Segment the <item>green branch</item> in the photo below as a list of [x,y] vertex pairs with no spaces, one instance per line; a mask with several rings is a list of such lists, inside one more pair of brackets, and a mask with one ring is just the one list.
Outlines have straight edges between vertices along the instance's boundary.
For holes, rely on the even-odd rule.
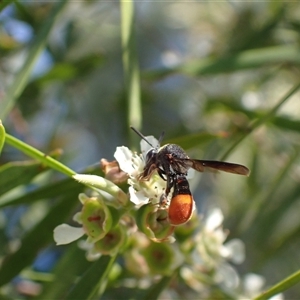
[[53,158],[49,156],[29,145],[6,133],[5,138],[5,142],[18,149],[25,154],[35,159],[36,159],[45,165],[66,175],[71,177],[72,176],[76,174],[75,172],[63,164]]
[[[126,86],[127,100],[128,118],[127,116],[128,124],[128,131],[130,124],[136,128],[140,129],[141,127],[142,119],[140,89],[140,75],[138,59],[137,55],[136,46],[134,26],[134,2],[131,0],[121,0],[121,33],[122,41],[123,63],[125,84]],[[138,140],[137,136],[130,130],[130,136],[132,137],[131,144],[136,144]]]
[[299,83],[293,87],[288,92],[278,103],[278,104],[273,107],[269,112],[257,119],[251,124],[250,125],[246,132],[239,137],[231,146],[225,153],[222,157],[221,160],[225,160],[232,151],[247,137],[256,129],[267,122],[270,118],[274,117],[275,115],[281,107],[286,101],[290,99],[290,98],[300,87],[300,83]]
[[275,295],[280,293],[288,289],[298,283],[299,283],[300,279],[300,271],[298,271],[296,272],[280,282],[258,296],[253,299],[256,300],[265,300],[270,298]]

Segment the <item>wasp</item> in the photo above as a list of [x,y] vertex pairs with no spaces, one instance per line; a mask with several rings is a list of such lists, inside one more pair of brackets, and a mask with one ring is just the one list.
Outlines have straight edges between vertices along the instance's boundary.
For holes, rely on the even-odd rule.
[[[200,172],[217,170],[240,175],[248,176],[250,172],[248,168],[242,165],[238,164],[220,161],[191,159],[179,145],[173,144],[168,144],[161,146],[155,147],[149,143],[147,139],[143,134],[133,127],[130,128],[136,133],[152,147],[147,153],[145,166],[143,172],[139,175],[140,180],[149,180],[153,173],[156,171],[162,179],[166,181],[166,188],[163,198],[167,198],[172,188],[173,188],[173,192],[168,210],[168,216],[170,224],[176,226],[186,223],[191,217],[193,212],[194,202],[189,186],[187,178],[187,173],[190,168]],[[164,134],[163,132],[159,140],[160,145],[164,135]]]

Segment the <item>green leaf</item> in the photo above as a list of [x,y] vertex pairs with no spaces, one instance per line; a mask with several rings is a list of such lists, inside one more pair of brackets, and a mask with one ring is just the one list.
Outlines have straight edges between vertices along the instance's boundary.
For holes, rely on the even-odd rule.
[[0,155],[2,150],[2,149],[4,145],[5,139],[5,129],[0,119]]
[[0,167],[0,176],[1,180],[0,191],[0,195],[1,195],[14,188],[20,185],[27,184],[37,175],[41,173],[47,169],[39,163],[31,161],[25,161],[23,162],[13,162],[7,163]]
[[10,4],[16,2],[13,0],[8,0],[4,1],[1,1],[0,6],[0,12],[7,6]]
[[217,138],[224,138],[224,136],[220,134],[213,134],[205,132],[199,132],[201,133],[188,134],[167,140],[167,143],[177,144],[179,145],[186,150],[199,146],[214,140]]
[[[264,225],[261,224],[260,228],[269,228],[268,223],[264,221],[263,215],[266,210],[269,215],[270,211],[267,211],[267,207],[266,203],[268,203],[273,197],[277,191],[287,174],[298,158],[299,154],[295,152],[273,180],[272,184],[270,184],[268,188],[266,188],[252,200],[250,205],[248,207],[247,211],[238,227],[241,232],[250,228],[255,224],[258,224],[260,219]],[[261,237],[262,234],[267,234],[267,232],[260,230],[261,231],[256,233],[256,238]],[[260,242],[264,241],[261,238]]]
[[24,89],[29,79],[29,77],[37,59],[45,47],[50,31],[54,24],[60,12],[68,0],[62,0],[57,3],[48,19],[44,20],[43,24],[36,38],[34,43],[29,51],[29,53],[22,68],[21,68],[13,82],[5,94],[4,98],[0,101],[0,112],[1,118],[5,118],[9,112],[10,112],[16,101]]
[[98,292],[107,279],[110,270],[117,256],[110,257],[112,256],[101,256],[98,260],[93,263],[90,267],[82,276],[78,282],[70,292],[64,299],[68,300],[72,300],[79,299],[77,300],[86,299],[90,299],[95,296],[99,297]]
[[206,58],[199,60],[191,61],[178,67],[172,68],[164,68],[152,71],[148,71],[143,74],[143,78],[150,80],[158,80],[170,75],[180,73],[191,76],[199,76],[223,73],[228,72],[232,72],[240,70],[256,68],[269,65],[276,65],[286,63],[290,63],[293,65],[300,65],[300,53],[297,45],[281,46],[266,47],[259,49],[246,50],[233,55],[229,55],[225,57],[217,58]]
[[83,250],[79,249],[77,243],[73,243],[70,245],[66,247],[68,247],[66,251],[62,257],[58,262],[53,272],[54,278],[53,282],[45,284],[42,294],[37,297],[40,299],[64,299],[64,297],[70,289],[70,288],[74,283],[77,278],[82,275],[85,271],[92,264],[86,258]]
[[0,287],[10,281],[22,270],[27,266],[31,264],[40,250],[53,240],[53,231],[55,227],[63,222],[70,214],[76,205],[78,205],[77,196],[81,189],[80,185],[71,192],[63,196],[59,202],[50,209],[48,214],[25,235],[21,242],[21,247],[15,252],[7,256],[3,262],[0,271]]
[[[70,193],[75,189],[78,189],[80,186],[82,190],[84,187],[72,178],[66,178],[56,182],[47,184],[46,186],[41,187],[29,192],[26,192],[25,194],[18,197],[8,198],[0,198],[0,208],[2,207],[15,205],[22,204],[28,204],[33,203],[37,201],[49,198],[53,198],[62,195]],[[97,175],[103,175],[103,172],[97,167],[95,168],[89,168],[86,172]],[[0,188],[4,188],[1,185]]]
[[[141,94],[140,79],[140,74],[138,58],[136,49],[134,10],[134,1],[130,0],[120,0],[121,10],[121,29],[122,47],[124,75],[125,84],[127,96],[128,126],[131,125],[138,129],[140,129],[142,122]],[[131,145],[133,146],[138,144],[138,138],[136,134],[130,131]]]
[[239,144],[255,130],[275,116],[275,115],[284,103],[286,103],[291,97],[300,87],[300,83],[294,85],[278,102],[276,105],[265,114],[259,118],[255,120],[248,126],[247,131],[247,132],[237,137],[236,141],[231,145],[223,155],[221,159],[221,160],[225,160],[225,159]]
[[0,198],[0,207],[22,204],[30,204],[35,202],[39,200],[55,197],[68,193],[74,189],[74,188],[78,188],[79,184],[74,180],[69,178],[53,183],[47,185],[26,193],[16,198]]
[[177,274],[179,272],[176,272],[172,275],[174,276],[165,276],[160,279],[157,283],[151,286],[141,298],[146,300],[151,299],[158,299],[159,295],[163,292],[163,290],[167,288],[167,287],[170,283],[173,277],[174,278]]
[[[262,111],[255,111],[246,109],[241,105],[237,103],[224,100],[220,99],[217,100],[219,101],[211,101],[207,102],[206,109],[207,112],[214,110],[219,110],[224,112],[224,110],[234,112],[239,112],[244,114],[250,119],[256,119],[261,117],[266,113]],[[271,120],[267,121],[270,123],[281,129],[285,130],[285,129],[294,131],[299,132],[300,130],[300,121],[287,118],[288,117],[280,116],[274,116]]]

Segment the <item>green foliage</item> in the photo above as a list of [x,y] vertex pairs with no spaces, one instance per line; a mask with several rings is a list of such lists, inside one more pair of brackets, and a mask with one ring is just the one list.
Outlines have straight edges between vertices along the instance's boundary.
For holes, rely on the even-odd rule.
[[[200,3],[169,2],[141,3],[130,1],[115,3],[94,1],[45,3],[5,1],[0,4],[0,83],[0,245],[0,298],[73,299],[112,299],[121,293],[124,299],[161,299],[169,297],[192,299],[198,297],[235,299],[244,296],[266,299],[279,293],[291,299],[299,296],[299,271],[296,262],[300,259],[299,182],[299,136],[300,132],[299,77],[299,4],[282,2]],[[197,174],[189,180],[199,213],[188,223],[175,229],[176,243],[165,243],[165,235],[173,234],[175,228],[156,219],[157,204],[135,209],[128,195],[128,185],[121,180],[116,183],[111,181],[119,171],[112,169],[110,179],[95,161],[105,157],[111,162],[117,146],[125,145],[139,153],[139,138],[128,126],[133,125],[147,136],[152,134],[157,137],[165,130],[165,143],[177,143],[193,158],[226,160],[246,165],[251,171],[250,178],[240,178],[225,174]],[[109,252],[110,241],[114,248],[109,255],[103,255],[94,262],[87,262],[81,239],[66,246],[54,246],[53,229],[63,223],[73,224],[72,218],[81,208],[77,195],[84,192],[90,195],[101,191],[101,204],[111,220],[105,220],[99,250]],[[239,270],[236,286],[231,288],[216,280],[221,269],[233,280],[238,256],[225,259],[217,254],[229,243],[246,247],[246,257]],[[252,272],[265,277],[265,285],[250,295],[243,287]],[[41,253],[47,250],[59,251],[60,257],[44,270],[37,268]],[[220,207],[224,214],[224,232],[221,224],[209,232],[209,210]],[[9,25],[11,20],[22,22],[21,29],[30,28],[30,38],[24,42]],[[103,216],[101,209],[98,216],[89,211],[85,221]],[[224,237],[228,234],[226,241],[215,240],[212,232]],[[82,177],[74,179],[75,173],[88,174],[88,182]],[[31,284],[25,291],[20,283],[26,280]],[[154,243],[158,231],[160,240],[164,243]],[[158,215],[165,220],[166,210]],[[84,228],[94,228],[84,223]]]

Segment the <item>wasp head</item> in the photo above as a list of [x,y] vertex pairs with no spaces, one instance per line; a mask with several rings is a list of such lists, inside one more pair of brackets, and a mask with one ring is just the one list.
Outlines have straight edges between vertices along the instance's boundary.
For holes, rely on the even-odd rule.
[[156,148],[152,148],[147,152],[146,157],[146,161],[143,173],[140,175],[140,179],[145,180],[149,180],[154,171],[156,170],[157,166],[157,150]]
[[156,162],[157,154],[157,150],[158,149],[152,148],[147,152],[146,157],[146,165],[151,164]]

